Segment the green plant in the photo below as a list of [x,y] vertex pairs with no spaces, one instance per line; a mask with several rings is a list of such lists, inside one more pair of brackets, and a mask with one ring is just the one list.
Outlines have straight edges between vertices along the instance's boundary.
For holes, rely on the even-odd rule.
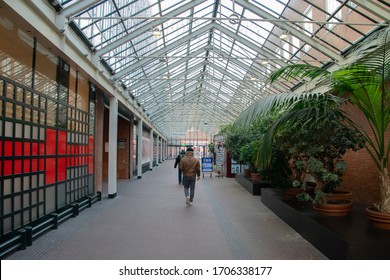
[[312,201],[314,199],[306,192],[304,191],[302,192],[296,196],[299,201],[304,202],[308,201]]
[[245,163],[249,163],[251,170],[252,168],[252,172],[256,172],[256,166],[254,163],[256,153],[258,146],[258,141],[253,141],[251,142],[246,144],[240,148],[240,159],[239,157],[240,162]]
[[[323,68],[304,64],[291,65],[281,68],[273,73],[270,78],[271,82],[284,78],[289,79],[298,78],[313,81],[329,90],[332,94],[317,93],[281,94],[264,101],[264,104],[255,103],[250,109],[240,116],[239,123],[245,123],[256,118],[265,112],[271,111],[280,106],[288,108],[289,112],[277,122],[267,134],[265,143],[258,151],[262,153],[261,164],[269,164],[272,146],[270,144],[279,130],[292,122],[298,122],[305,125],[307,121],[325,122],[333,115],[331,119],[339,124],[352,129],[359,133],[364,140],[364,146],[379,170],[381,200],[375,204],[377,210],[386,213],[390,213],[390,180],[388,166],[388,160],[390,148],[390,139],[386,135],[390,120],[390,92],[388,83],[390,79],[390,28],[386,28],[376,32],[357,46],[351,52],[350,57],[355,58],[354,62],[339,69],[331,72]],[[340,105],[346,103],[342,96],[346,96],[348,101],[357,107],[365,117],[369,125],[365,127],[357,120],[353,120],[347,117],[347,114],[340,109]],[[310,106],[303,106],[299,108],[299,101],[304,99],[319,102]],[[325,102],[328,106],[320,107]]]
[[326,194],[321,190],[319,189],[315,189],[315,195],[313,201],[313,203],[318,204],[322,204],[327,202]]
[[271,118],[267,117],[263,118],[260,118],[253,122],[250,126],[246,127],[236,127],[232,124],[223,125],[218,133],[224,135],[224,142],[225,146],[229,152],[231,158],[242,164],[244,164],[252,162],[252,155],[249,156],[246,154],[242,156],[241,153],[241,148],[246,145],[261,138],[267,128],[271,122]]
[[227,150],[229,151],[230,157],[240,163],[245,163],[247,162],[243,162],[240,158],[240,148],[246,144],[250,142],[253,137],[253,136],[248,133],[248,129],[238,129],[234,128],[232,124],[227,124],[221,128],[219,134],[222,134],[224,137],[224,143]]
[[211,141],[208,145],[208,149],[209,153],[214,154],[215,150],[214,143],[212,142]]
[[[317,122],[311,121],[317,125],[305,124],[300,121],[296,121],[287,125],[280,126],[279,129],[274,131],[272,149],[280,151],[284,155],[290,170],[290,178],[292,185],[301,187],[305,182],[308,173],[314,177],[317,186],[327,192],[332,192],[341,182],[346,166],[342,159],[346,151],[350,149],[355,150],[362,148],[362,138],[352,130],[332,120],[333,116],[329,115],[325,122]],[[299,113],[301,106],[297,110],[294,106],[291,110],[286,110],[280,115],[282,119],[285,113],[291,116],[294,111]],[[260,146],[261,149],[270,144],[266,138]],[[271,157],[270,164],[274,161]],[[277,119],[275,123],[280,123]],[[273,152],[272,158],[276,152]],[[302,100],[299,102],[306,102]]]

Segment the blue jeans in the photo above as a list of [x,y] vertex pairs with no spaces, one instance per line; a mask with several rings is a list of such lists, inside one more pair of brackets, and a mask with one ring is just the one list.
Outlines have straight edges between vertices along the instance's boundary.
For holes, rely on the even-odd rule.
[[185,176],[183,177],[184,185],[184,192],[186,197],[190,197],[190,202],[192,202],[194,198],[195,189],[195,185],[196,177],[194,176]]
[[184,185],[183,174],[181,170],[178,170],[178,178],[179,184],[182,184],[183,183]]

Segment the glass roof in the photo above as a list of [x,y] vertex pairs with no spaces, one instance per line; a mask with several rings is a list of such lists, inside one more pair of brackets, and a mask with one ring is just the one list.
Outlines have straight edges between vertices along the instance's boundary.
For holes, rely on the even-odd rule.
[[217,133],[221,125],[234,122],[238,115],[252,103],[266,96],[287,91],[299,85],[301,81],[281,82],[270,87],[266,82],[268,75],[277,68],[290,63],[306,63],[326,67],[340,64],[352,45],[377,29],[389,24],[389,2],[380,0],[328,0],[324,1],[294,0],[151,0],[138,1],[122,0],[90,0],[86,1],[72,0],[48,0],[56,9],[67,16],[69,22],[81,31],[113,80],[118,80],[126,87],[126,94],[141,105],[157,129],[167,137],[172,133],[183,132],[194,129],[210,133]]

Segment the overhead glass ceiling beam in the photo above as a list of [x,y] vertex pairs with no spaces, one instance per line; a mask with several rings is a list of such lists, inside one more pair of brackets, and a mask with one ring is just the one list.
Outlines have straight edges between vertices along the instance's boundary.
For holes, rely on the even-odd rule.
[[76,15],[81,12],[102,1],[100,0],[82,0],[84,1],[80,1],[73,3],[69,6],[61,10],[59,14],[69,19],[70,18],[75,15]]
[[[119,19],[117,20],[123,19],[154,20],[165,19],[166,21],[174,19],[177,20],[209,21],[220,22],[227,21],[231,21],[231,18],[209,17],[201,17],[179,16],[174,17],[170,16],[134,16],[123,17],[115,16],[98,16],[94,17],[90,16],[76,16],[71,18],[71,20],[82,19]],[[379,26],[377,27],[385,26],[389,26],[389,23],[384,22],[380,23],[373,23],[351,22],[344,22],[346,21],[335,22],[312,20],[311,23],[319,25],[325,25],[329,24],[336,25],[345,25],[368,26]],[[244,21],[257,22],[280,23],[280,24],[289,23],[307,23],[307,21],[301,20],[295,20],[272,18],[273,19],[263,18],[241,18],[236,20],[239,22]],[[150,32],[153,29],[149,29]]]
[[[146,32],[150,31],[157,26],[162,24],[167,21],[178,16],[194,7],[195,6],[204,2],[208,0],[192,0],[187,4],[185,4],[179,8],[167,13],[166,17],[157,17],[154,19],[151,17],[147,17],[143,19],[150,19],[151,21],[143,26],[135,30],[128,36],[123,37],[101,49],[96,52],[96,55],[99,56],[114,50],[124,44],[145,33]],[[114,17],[109,17],[112,18]]]
[[[287,31],[291,34],[300,39],[300,40],[309,44],[314,48],[336,61],[340,61],[344,58],[334,52],[328,51],[330,49],[320,44],[310,37],[303,33],[298,31],[294,28],[288,25],[283,22],[274,21],[273,23],[280,28]],[[256,14],[260,17],[268,19],[276,19],[274,16],[247,2],[243,0],[236,0],[236,3]]]
[[257,54],[262,56],[268,60],[277,61],[279,65],[282,67],[288,65],[279,58],[277,58],[274,54],[269,52],[262,49],[260,45],[257,45],[250,41],[242,37],[240,37],[235,33],[228,29],[220,25],[216,25],[216,29],[217,29],[221,32],[234,39],[239,41],[256,52]]
[[[188,41],[206,32],[212,28],[213,28],[214,24],[208,24],[197,30],[177,40],[163,48],[158,50],[153,53],[154,56],[161,56],[167,52],[172,50],[176,48],[181,45],[188,43]],[[114,75],[116,78],[120,78],[130,72],[131,72],[145,64],[150,63],[153,59],[148,58],[150,59],[145,59],[141,61],[139,61],[131,65],[120,71]]]
[[[187,56],[183,56],[178,60],[172,63],[167,66],[163,67],[159,70],[151,74],[144,78],[137,78],[135,79],[137,82],[128,87],[130,91],[131,90],[142,84],[142,80],[150,79],[152,80],[159,79],[158,76],[159,78],[165,80],[169,78],[163,78],[164,73],[165,74],[172,69],[176,67],[181,65],[191,59],[192,58]],[[202,48],[192,53],[195,56],[200,55],[200,54],[205,52],[207,48]],[[147,58],[156,58],[157,56],[148,56]],[[159,57],[161,57],[162,56],[158,56]]]
[[[351,1],[359,6],[364,8],[369,11],[375,15],[379,17],[389,24],[390,16],[390,9],[384,9],[383,5],[380,5],[377,1],[357,0],[351,0]],[[388,3],[387,6],[390,7],[390,3]]]

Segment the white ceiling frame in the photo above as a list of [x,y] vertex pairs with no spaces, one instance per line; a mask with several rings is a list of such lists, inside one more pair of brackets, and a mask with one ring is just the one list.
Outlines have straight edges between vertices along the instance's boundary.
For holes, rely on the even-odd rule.
[[[296,30],[295,28],[288,25],[280,21],[274,21],[273,23],[280,28],[288,32],[295,37],[308,44],[315,49],[316,49],[327,56],[338,62],[343,60],[343,57],[332,51],[330,51],[329,47],[323,45],[313,39],[305,34]],[[252,4],[250,4],[246,1],[242,0],[235,0],[237,4],[241,5],[244,8],[256,14],[260,17],[271,20],[276,20],[275,16],[272,15],[257,7]]]
[[102,55],[114,50],[124,44],[145,33],[149,31],[155,27],[185,12],[208,0],[193,0],[188,3],[168,13],[167,13],[166,17],[162,18],[158,17],[153,21],[135,30],[128,35],[121,38],[101,49],[96,52],[97,57]]
[[349,0],[352,2],[365,9],[369,11],[380,18],[384,20],[385,22],[390,23],[390,10],[387,10],[383,8],[380,4],[375,2],[376,1],[364,0]]
[[101,1],[102,0],[82,0],[84,1],[79,1],[72,4],[67,7],[66,7],[59,11],[59,15],[61,15],[68,19],[73,16],[87,9],[97,3]]
[[[160,56],[173,49],[181,45],[188,43],[191,39],[196,37],[206,32],[207,32],[214,27],[214,24],[210,23],[211,24],[206,25],[199,29],[191,33],[190,33],[176,41],[170,44],[165,47],[154,52],[153,56]],[[147,58],[149,59],[143,59],[142,61],[138,61],[129,66],[114,74],[115,77],[119,79],[123,76],[125,76],[127,73],[132,72],[139,68],[143,67],[143,65],[148,63],[154,59],[151,58]]]
[[[183,56],[183,58],[172,63],[173,64],[168,64],[168,67],[164,67],[160,70],[151,74],[149,77],[148,75],[148,79],[154,79],[160,76],[160,77],[168,71],[190,60],[192,58],[190,58]],[[146,79],[140,79],[140,81],[135,83],[128,87],[131,90],[138,87],[139,85],[145,83],[142,81]],[[196,55],[198,55],[206,51],[206,48],[200,48],[193,53]]]

